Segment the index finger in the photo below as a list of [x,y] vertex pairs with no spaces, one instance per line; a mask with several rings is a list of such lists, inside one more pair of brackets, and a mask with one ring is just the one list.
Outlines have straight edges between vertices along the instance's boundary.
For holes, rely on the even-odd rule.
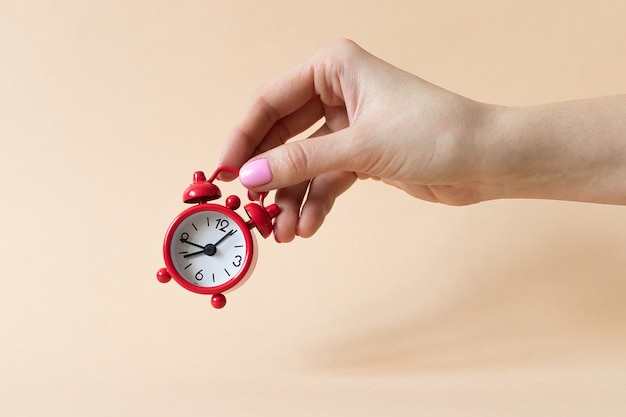
[[239,168],[254,155],[255,151],[275,124],[283,118],[295,112],[304,106],[316,95],[314,81],[314,67],[308,63],[304,63],[287,72],[259,89],[255,94],[240,120],[231,131],[223,148],[218,165],[227,165]]

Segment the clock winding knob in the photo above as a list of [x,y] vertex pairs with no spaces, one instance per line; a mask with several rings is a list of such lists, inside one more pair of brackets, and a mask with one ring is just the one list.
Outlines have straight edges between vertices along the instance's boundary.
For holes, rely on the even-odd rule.
[[240,207],[241,203],[241,202],[240,198],[235,195],[230,195],[232,196],[227,197],[225,203],[226,207],[227,207],[232,210],[236,210]]

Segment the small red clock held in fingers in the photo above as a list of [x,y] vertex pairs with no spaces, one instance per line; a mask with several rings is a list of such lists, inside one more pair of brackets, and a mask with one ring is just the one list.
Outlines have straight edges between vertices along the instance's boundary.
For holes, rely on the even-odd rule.
[[221,171],[227,171],[238,175],[239,171],[235,168],[223,166],[217,169],[208,180],[202,171],[194,172],[193,183],[183,192],[183,202],[195,205],[180,213],[173,221],[166,232],[163,244],[163,254],[166,267],[157,271],[157,279],[164,284],[172,278],[187,290],[197,293],[211,295],[211,305],[218,309],[225,306],[226,300],[224,293],[235,289],[243,284],[250,276],[255,266],[257,258],[257,241],[251,229],[256,228],[263,238],[267,238],[273,230],[273,220],[281,211],[275,203],[265,207],[263,203],[266,193],[261,194],[258,203],[249,203],[243,207],[250,219],[246,222],[236,211],[241,205],[241,199],[234,195],[227,197],[223,206],[207,202],[221,198],[221,192],[214,182]]

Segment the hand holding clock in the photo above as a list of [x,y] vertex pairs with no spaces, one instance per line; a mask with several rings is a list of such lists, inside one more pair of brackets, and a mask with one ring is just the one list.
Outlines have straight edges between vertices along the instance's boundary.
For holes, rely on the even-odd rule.
[[[296,236],[309,237],[318,230],[337,197],[349,188],[357,179],[373,178],[399,188],[419,199],[453,205],[465,205],[498,198],[541,198],[619,204],[626,204],[626,95],[530,107],[514,108],[480,103],[447,91],[378,59],[350,41],[343,41],[314,56],[258,90],[245,113],[229,135],[218,164],[239,167],[242,184],[257,193],[277,189],[276,201],[282,210],[275,223],[274,233],[277,241],[288,242]],[[287,141],[321,119],[325,122],[309,139],[293,142]],[[233,179],[226,173],[222,179]]]

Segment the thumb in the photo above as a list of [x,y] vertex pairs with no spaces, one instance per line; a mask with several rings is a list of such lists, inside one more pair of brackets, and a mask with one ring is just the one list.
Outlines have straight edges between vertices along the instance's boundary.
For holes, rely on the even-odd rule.
[[276,147],[257,156],[242,166],[239,174],[241,182],[245,187],[259,192],[282,188],[301,183],[326,172],[341,170],[349,171],[354,170],[354,153],[351,145],[352,141],[345,137],[350,129],[345,129],[325,135],[309,138],[300,141],[292,142]]

